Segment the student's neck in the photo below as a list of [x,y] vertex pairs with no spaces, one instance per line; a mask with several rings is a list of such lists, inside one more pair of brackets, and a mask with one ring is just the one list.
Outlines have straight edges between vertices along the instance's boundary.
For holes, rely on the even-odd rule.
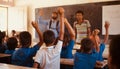
[[91,51],[87,52],[84,52],[82,49],[81,51],[82,53],[91,54]]
[[53,43],[51,44],[46,44],[47,47],[55,45]]
[[83,20],[81,19],[77,20],[78,23],[81,24]]

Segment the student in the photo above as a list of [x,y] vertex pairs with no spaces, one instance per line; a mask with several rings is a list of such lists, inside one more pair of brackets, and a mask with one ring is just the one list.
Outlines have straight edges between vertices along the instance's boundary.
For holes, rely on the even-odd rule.
[[89,22],[89,21],[84,19],[84,15],[83,11],[79,10],[75,13],[76,19],[75,23],[74,21],[74,27],[73,25],[76,35],[76,43],[80,43],[81,41],[81,39],[85,38],[91,34],[90,28],[91,26]]
[[120,69],[120,35],[115,35],[112,39],[110,43],[109,49],[109,53],[108,62],[109,69]]
[[38,68],[39,67],[41,69],[60,69],[60,54],[63,42],[62,39],[63,41],[64,33],[64,16],[63,12],[64,14],[64,9],[62,8],[58,8],[58,11],[60,15],[60,28],[59,39],[56,45],[54,45],[55,39],[55,34],[52,32],[54,31],[48,30],[43,33],[43,41],[45,42],[46,46],[45,48],[39,50],[36,55],[35,58],[35,62],[33,67]]
[[14,53],[16,46],[17,48],[18,43],[17,39],[14,37],[10,37],[9,39],[8,37],[7,44],[7,50],[4,52],[7,54],[13,54],[13,51]]
[[81,46],[80,50],[77,50],[79,51],[75,53],[74,58],[74,64],[73,68],[76,69],[94,69],[96,62],[96,55],[98,55],[98,53],[96,52],[92,52],[93,47],[94,45],[93,41],[89,38],[85,38],[81,40]]
[[97,29],[95,29],[90,37],[93,41],[95,44],[93,51],[97,51],[99,54],[97,58],[98,61],[103,61],[103,59],[102,55],[105,48],[105,44],[107,43],[108,39],[109,35],[108,37],[109,31],[109,23],[107,22],[105,22],[105,26],[104,26],[106,31],[105,35],[104,40],[103,42],[100,42],[100,37],[99,39],[98,33],[101,32]]
[[5,36],[6,36],[5,32],[0,32],[0,53],[4,53],[7,48],[5,45],[4,40],[5,40]]
[[[63,43],[63,45],[61,53],[61,58],[73,58],[72,52],[75,41],[75,33],[71,26],[65,17],[65,25],[68,31],[67,34],[65,31],[65,33]],[[69,38],[68,32],[69,32],[70,36]]]
[[43,43],[42,35],[37,25],[34,25],[33,21],[32,23],[33,27],[35,28],[39,36],[39,38],[40,42],[34,46],[30,48],[31,42],[31,38],[32,40],[31,35],[29,32],[25,31],[21,32],[19,35],[19,40],[21,47],[22,48],[20,48],[13,53],[12,58],[12,64],[23,66],[25,66],[32,67],[33,65],[34,60],[33,62],[33,55],[34,57],[37,51]]
[[15,30],[12,30],[11,32],[11,36],[14,37],[18,36],[17,35]]

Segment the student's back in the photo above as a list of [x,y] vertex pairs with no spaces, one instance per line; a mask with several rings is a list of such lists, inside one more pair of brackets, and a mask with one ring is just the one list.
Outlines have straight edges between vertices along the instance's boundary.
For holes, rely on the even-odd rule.
[[15,51],[12,56],[12,64],[23,66],[25,66],[32,67],[33,65],[33,61],[34,63],[33,58],[33,57],[36,53],[39,48],[39,46],[35,45],[37,46],[35,46],[32,48],[21,48]]
[[75,43],[74,40],[70,40],[68,45],[63,47],[62,48],[61,54],[61,58],[73,58],[72,52],[74,44]]
[[12,64],[23,66],[25,66],[32,67],[33,65],[33,57],[36,53],[37,51],[40,47],[38,44],[30,48],[31,42],[31,34],[29,32],[25,31],[24,31],[19,34],[19,38],[20,44],[22,47],[15,51],[12,56]]
[[64,15],[63,12],[64,14],[64,9],[63,8],[59,8],[60,18],[60,26],[59,39],[56,45],[54,45],[56,39],[55,36],[54,32],[50,30],[45,31],[43,34],[43,41],[45,42],[46,46],[45,48],[40,49],[37,53],[35,57],[35,61],[34,66],[35,68],[46,69],[60,69],[60,54],[63,42],[62,39],[63,41],[64,33],[64,17],[63,19]]
[[35,58],[35,62],[39,63],[40,64],[40,68],[43,69],[59,69],[60,67],[60,54],[63,41],[62,43],[62,41],[58,41],[57,45],[55,47],[54,45],[52,46],[47,47],[40,49],[37,53]]
[[94,69],[96,62],[96,58],[98,55],[98,53],[96,52],[92,52],[92,47],[93,49],[94,44],[92,40],[88,38],[84,38],[83,40],[82,38],[81,45],[81,49],[77,52],[76,53],[74,56],[74,69]]
[[92,56],[92,54],[87,54],[78,52],[73,56],[75,56],[74,59],[75,59],[74,64],[74,69],[94,69],[96,61],[96,57]]
[[[73,58],[72,52],[75,42],[75,33],[73,29],[67,20],[66,18],[65,21],[65,25],[68,31],[69,32],[66,31],[64,35],[64,39],[63,43],[64,41],[61,53],[61,58]],[[70,37],[69,35],[70,33]],[[69,33],[69,34],[68,35],[68,33]]]

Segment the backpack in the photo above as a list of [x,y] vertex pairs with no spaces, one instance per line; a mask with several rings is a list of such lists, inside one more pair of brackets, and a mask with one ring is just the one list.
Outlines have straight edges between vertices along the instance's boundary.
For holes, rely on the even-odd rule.
[[[56,26],[56,30],[58,34],[59,33],[58,29],[59,21],[58,19]],[[49,30],[51,28],[52,20],[50,20],[49,25]]]

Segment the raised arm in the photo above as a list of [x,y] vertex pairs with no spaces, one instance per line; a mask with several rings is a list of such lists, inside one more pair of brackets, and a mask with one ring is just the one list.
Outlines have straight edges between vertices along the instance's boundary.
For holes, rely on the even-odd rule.
[[76,24],[75,22],[73,25],[73,28],[75,32],[75,40],[77,36],[77,31],[75,26]]
[[106,44],[108,40],[109,36],[109,24],[110,26],[109,22],[106,21],[104,26],[105,28],[105,32],[104,43]]
[[87,29],[87,34],[89,38],[91,34],[91,30],[89,26]]
[[66,18],[65,19],[65,26],[67,27],[68,31],[70,34],[70,38],[73,40],[75,40],[75,32],[71,26]]
[[40,41],[38,44],[40,47],[43,43],[43,39],[42,34],[38,26],[38,23],[34,22],[32,22],[32,26],[34,27],[37,32],[39,37],[39,41]]
[[95,48],[98,53],[100,51],[98,38],[100,37],[96,36],[98,35],[94,36],[95,44]]
[[99,47],[100,41],[100,39],[98,35],[99,31],[98,29],[95,29],[92,33],[90,37],[90,38],[94,43],[95,44],[94,47],[98,53],[100,51]]
[[63,40],[64,36],[64,9],[61,7],[59,7],[58,10],[60,17],[60,28],[59,39],[62,40]]

